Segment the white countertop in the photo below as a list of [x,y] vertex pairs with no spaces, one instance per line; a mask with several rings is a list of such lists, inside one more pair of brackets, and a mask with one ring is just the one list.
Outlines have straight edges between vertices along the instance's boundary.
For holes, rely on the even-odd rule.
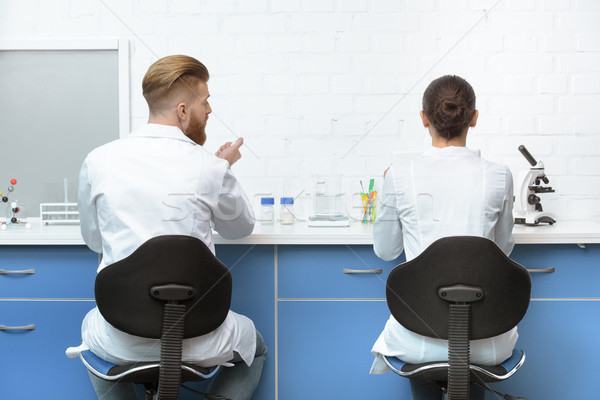
[[[372,244],[372,226],[359,223],[353,223],[348,227],[310,227],[304,222],[299,222],[292,225],[265,225],[257,224],[253,233],[249,236],[235,241],[225,240],[215,233],[215,244],[290,244],[294,245],[311,244]],[[600,243],[600,221],[559,221],[553,225],[533,226],[516,225],[513,232],[517,244],[565,244],[569,243],[582,244]],[[29,219],[31,227],[27,228],[23,225],[10,226],[5,230],[0,230],[0,245],[84,245],[78,225],[40,225],[39,219]]]

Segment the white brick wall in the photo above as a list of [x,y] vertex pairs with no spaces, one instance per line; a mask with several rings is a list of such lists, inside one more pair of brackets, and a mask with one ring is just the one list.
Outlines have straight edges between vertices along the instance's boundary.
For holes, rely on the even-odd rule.
[[126,37],[131,43],[132,126],[137,127],[147,119],[147,110],[140,89],[143,73],[157,57],[181,52],[198,58],[208,66],[212,76],[209,86],[214,113],[209,122],[207,147],[215,149],[223,142],[244,135],[246,142],[243,159],[234,168],[252,198],[261,193],[295,195],[311,188],[313,174],[340,175],[348,193],[357,191],[358,181],[376,177],[378,184],[394,150],[419,151],[428,140],[418,116],[422,92],[430,80],[447,73],[461,75],[472,83],[478,95],[479,125],[470,133],[469,146],[481,148],[485,157],[508,164],[514,173],[529,167],[516,148],[524,143],[535,157],[542,158],[556,193],[546,195],[545,207],[563,219],[600,216],[600,0],[103,0],[4,0],[0,8],[0,38],[81,37]]

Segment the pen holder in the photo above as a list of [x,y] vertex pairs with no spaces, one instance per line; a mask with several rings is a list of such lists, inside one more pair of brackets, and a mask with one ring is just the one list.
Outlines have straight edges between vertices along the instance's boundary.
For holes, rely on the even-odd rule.
[[377,195],[377,191],[372,191],[368,194],[360,192],[361,197],[363,209],[363,214],[362,223],[366,224],[375,222],[375,207]]

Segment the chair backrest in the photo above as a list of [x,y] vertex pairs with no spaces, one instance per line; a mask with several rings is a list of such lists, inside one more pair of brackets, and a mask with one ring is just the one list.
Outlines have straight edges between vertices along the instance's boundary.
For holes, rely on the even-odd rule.
[[430,337],[448,339],[449,304],[438,296],[438,288],[461,284],[482,288],[484,294],[482,300],[471,303],[471,319],[470,340],[487,338],[504,333],[515,327],[525,314],[529,304],[531,285],[529,273],[525,268],[510,259],[490,240],[482,237],[456,236],[438,239],[417,257],[394,268],[387,279],[386,294],[388,306],[395,319],[406,328],[416,333]]
[[202,241],[194,237],[177,235],[165,235],[152,238],[147,241],[128,257],[102,269],[97,276],[95,283],[95,295],[98,308],[106,321],[121,331],[138,336],[150,338],[161,338],[163,312],[165,302],[153,298],[150,293],[150,288],[154,286],[175,283],[194,287],[194,295],[181,303],[186,305],[186,318],[183,337],[187,338],[206,334],[218,328],[224,321],[230,308],[232,285],[232,280],[229,271],[212,253]]

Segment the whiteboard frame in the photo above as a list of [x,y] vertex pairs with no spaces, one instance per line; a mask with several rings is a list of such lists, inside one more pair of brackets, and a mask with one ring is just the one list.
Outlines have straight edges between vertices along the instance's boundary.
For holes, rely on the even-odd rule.
[[118,54],[118,80],[119,137],[124,139],[130,132],[131,123],[130,112],[130,66],[129,43],[128,39],[118,38],[86,38],[82,39],[60,38],[42,38],[40,39],[0,39],[0,51],[41,50],[117,50]]

